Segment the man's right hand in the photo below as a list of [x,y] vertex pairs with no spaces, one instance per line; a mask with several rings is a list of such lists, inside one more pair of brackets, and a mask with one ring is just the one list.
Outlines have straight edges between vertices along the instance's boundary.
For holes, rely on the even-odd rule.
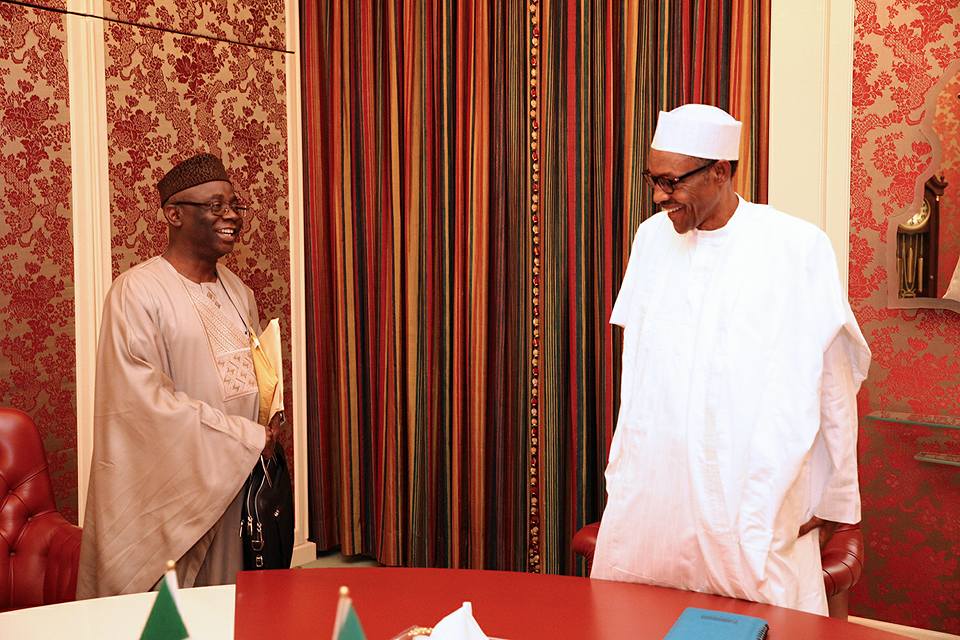
[[269,459],[273,458],[275,451],[275,447],[278,441],[280,430],[280,413],[274,415],[269,424],[264,426],[266,436],[265,445],[262,454],[264,458]]
[[826,546],[839,524],[839,523],[822,519],[818,517],[814,516],[801,526],[798,533],[798,538],[805,535],[814,529],[818,529],[819,539],[819,543],[821,550]]

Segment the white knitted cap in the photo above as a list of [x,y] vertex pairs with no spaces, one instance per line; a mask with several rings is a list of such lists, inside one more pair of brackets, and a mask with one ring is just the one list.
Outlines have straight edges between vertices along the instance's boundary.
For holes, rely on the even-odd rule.
[[702,104],[687,104],[668,112],[661,111],[651,146],[652,149],[683,154],[689,156],[714,160],[738,160],[740,139],[742,124],[726,112],[716,107]]

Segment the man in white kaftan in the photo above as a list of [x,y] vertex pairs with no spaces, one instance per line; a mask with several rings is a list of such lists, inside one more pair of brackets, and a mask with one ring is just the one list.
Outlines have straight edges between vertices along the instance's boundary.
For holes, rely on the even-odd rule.
[[610,322],[624,327],[621,408],[606,471],[608,501],[600,527],[591,576],[595,578],[648,583],[740,598],[827,614],[820,558],[818,527],[861,520],[856,463],[856,395],[871,356],[843,293],[832,248],[825,234],[813,225],[737,196],[732,187],[741,125],[722,110],[701,105],[688,105],[661,115],[645,174],[663,211],[639,225],[627,270]]
[[167,560],[176,560],[179,583],[184,587],[232,583],[243,562],[239,535],[242,486],[261,453],[271,456],[277,425],[258,425],[259,396],[247,332],[260,327],[253,292],[216,260],[232,250],[241,230],[243,206],[238,203],[222,163],[214,156],[202,153],[179,164],[160,183],[161,200],[171,232],[168,250],[118,276],[107,297],[98,349],[93,458],[83,534],[77,596],[82,598],[148,591],[161,579]]

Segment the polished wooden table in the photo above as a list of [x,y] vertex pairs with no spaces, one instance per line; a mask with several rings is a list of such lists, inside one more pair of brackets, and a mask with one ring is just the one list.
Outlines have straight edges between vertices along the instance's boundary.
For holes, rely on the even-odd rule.
[[771,640],[813,640],[819,638],[851,640],[889,640],[900,636],[833,619],[772,606],[664,588],[572,577],[491,571],[375,568],[348,568],[250,572],[238,574],[234,627],[236,640],[322,638],[331,633],[340,585],[348,586],[368,640],[388,639],[414,625],[431,626],[466,601],[472,601],[474,616],[487,635],[514,640],[585,638],[610,639],[661,639],[685,607],[698,607],[756,616],[769,622]]

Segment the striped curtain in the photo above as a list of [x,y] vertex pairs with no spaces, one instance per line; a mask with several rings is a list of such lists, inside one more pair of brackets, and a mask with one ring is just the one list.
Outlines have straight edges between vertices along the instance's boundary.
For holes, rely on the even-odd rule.
[[608,323],[637,225],[655,212],[651,190],[645,187],[641,174],[659,110],[668,110],[688,102],[710,103],[726,109],[745,124],[737,177],[737,192],[756,202],[766,202],[769,0],[660,0],[656,2],[591,2],[540,0],[544,30],[542,58],[545,85],[541,121],[544,138],[543,214],[544,290],[542,305],[544,354],[540,384],[542,424],[540,455],[543,561],[546,572],[570,571],[569,541],[580,526],[599,520],[605,500],[603,472],[619,405],[621,331]]
[[723,106],[746,123],[738,190],[759,201],[765,190],[768,0],[632,2],[528,0],[524,2],[306,0],[301,7],[307,226],[310,535],[322,550],[340,545],[345,554],[367,554],[388,565],[468,567],[561,572],[573,569],[568,543],[576,528],[599,517],[604,499],[602,472],[619,402],[619,335],[607,323],[636,226],[652,212],[652,199],[639,178],[657,112],[694,99]]

